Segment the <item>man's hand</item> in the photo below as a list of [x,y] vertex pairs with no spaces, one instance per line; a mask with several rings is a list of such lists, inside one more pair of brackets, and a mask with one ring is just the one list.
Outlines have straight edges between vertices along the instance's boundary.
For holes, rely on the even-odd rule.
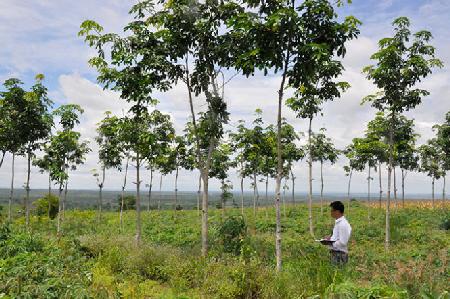
[[331,236],[325,236],[324,239],[326,240],[330,240],[331,238]]

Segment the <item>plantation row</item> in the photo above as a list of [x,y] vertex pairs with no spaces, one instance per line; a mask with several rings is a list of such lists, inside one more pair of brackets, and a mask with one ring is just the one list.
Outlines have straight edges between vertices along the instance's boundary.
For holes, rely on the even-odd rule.
[[[31,216],[29,232],[24,229],[24,218],[18,218],[12,223],[0,225],[0,296],[11,298],[220,298],[414,298],[448,299],[448,249],[450,245],[448,211],[431,208],[431,202],[407,202],[406,207],[393,210],[390,254],[386,254],[383,243],[384,210],[373,207],[369,222],[367,216],[367,207],[359,202],[353,202],[346,216],[355,228],[351,243],[351,259],[344,269],[333,267],[329,262],[328,249],[314,241],[308,234],[308,206],[303,204],[288,205],[281,217],[284,241],[283,271],[277,274],[275,268],[273,235],[276,227],[274,208],[261,208],[254,217],[253,208],[246,208],[242,217],[240,209],[228,209],[224,217],[221,210],[213,209],[210,213],[210,248],[207,258],[197,255],[201,247],[199,226],[201,221],[195,211],[154,211],[142,213],[142,243],[137,247],[134,241],[136,225],[134,211],[124,211],[122,226],[117,212],[104,212],[100,220],[96,211],[66,211],[62,236],[54,236],[56,220],[50,220],[45,216]],[[332,227],[328,213],[321,214],[319,204],[313,206],[315,230],[318,235],[328,234]],[[0,223],[7,219],[7,214],[0,211]]]
[[[162,1],[143,0],[131,8],[132,21],[124,28],[125,34],[103,33],[103,28],[91,19],[83,22],[79,34],[99,54],[88,62],[99,71],[98,81],[106,88],[116,91],[132,106],[125,116],[120,117],[107,112],[97,128],[99,170],[94,173],[100,191],[97,205],[100,216],[103,208],[102,190],[106,179],[106,169],[117,169],[123,173],[122,193],[124,195],[131,164],[136,172],[136,243],[140,243],[142,233],[141,210],[145,205],[141,193],[143,180],[149,181],[147,209],[150,209],[154,172],[175,175],[174,209],[178,207],[177,185],[179,169],[198,170],[198,205],[202,218],[201,224],[202,256],[208,255],[208,214],[209,178],[218,178],[221,183],[221,207],[230,199],[231,184],[228,179],[229,170],[234,167],[240,173],[242,193],[244,177],[253,179],[255,216],[260,198],[257,182],[262,179],[267,183],[269,179],[275,179],[275,251],[277,271],[281,270],[282,261],[281,193],[282,179],[290,179],[295,193],[295,176],[291,168],[301,159],[307,159],[309,166],[308,182],[309,186],[308,219],[310,236],[315,235],[312,201],[312,163],[335,162],[339,155],[345,155],[349,161],[345,169],[349,177],[348,190],[350,199],[351,178],[354,171],[368,170],[368,198],[370,194],[371,170],[378,170],[380,201],[383,194],[381,183],[382,168],[387,167],[387,191],[385,235],[385,247],[390,248],[390,209],[392,190],[397,199],[396,169],[401,171],[403,187],[407,172],[420,170],[432,178],[434,204],[434,181],[444,177],[450,167],[450,111],[445,123],[436,127],[436,136],[425,145],[417,146],[413,121],[403,116],[402,112],[416,108],[430,92],[415,86],[443,63],[435,55],[435,49],[430,43],[432,36],[427,30],[411,33],[409,20],[403,16],[393,21],[394,35],[379,40],[379,50],[371,56],[375,63],[362,70],[380,91],[364,98],[362,103],[368,103],[380,111],[368,125],[365,136],[353,139],[346,149],[336,149],[324,128],[312,133],[312,123],[316,115],[321,114],[324,102],[340,98],[342,92],[350,88],[350,84],[338,80],[344,69],[341,59],[345,56],[347,42],[358,37],[360,21],[354,17],[338,18],[335,6],[326,0],[286,1],[198,1],[194,0]],[[14,188],[14,161],[16,156],[25,155],[28,163],[25,205],[25,226],[30,224],[30,170],[33,164],[49,174],[49,190],[54,183],[58,186],[57,233],[61,233],[69,176],[82,163],[90,150],[89,145],[76,130],[83,108],[77,105],[61,105],[54,110],[43,83],[44,75],[38,75],[30,91],[23,89],[21,80],[11,78],[4,83],[5,90],[0,95],[0,151],[12,154],[11,200]],[[225,81],[225,69],[247,77],[257,73],[280,74],[278,97],[277,124],[264,124],[259,108],[252,123],[242,121],[236,130],[228,134],[223,130],[229,119],[224,93],[229,79]],[[170,116],[156,109],[158,101],[154,96],[157,92],[165,92],[182,82],[186,87],[191,114],[183,134],[176,135]],[[298,146],[300,135],[281,115],[284,104],[309,124],[306,146]],[[206,99],[204,111],[194,111],[193,98],[198,96]],[[150,169],[150,178],[142,178],[142,167]],[[285,100],[286,89],[293,91],[293,96]],[[120,217],[121,224],[124,204],[122,194]],[[323,176],[321,172],[321,196],[323,201]],[[346,1],[337,1],[339,7]]]

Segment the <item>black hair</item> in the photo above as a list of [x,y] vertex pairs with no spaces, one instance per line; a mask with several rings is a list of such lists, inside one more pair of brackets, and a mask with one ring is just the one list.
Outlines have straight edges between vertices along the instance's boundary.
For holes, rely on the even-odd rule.
[[345,210],[344,204],[340,201],[335,201],[331,203],[330,206],[333,210],[335,210],[340,211],[343,215],[344,211],[344,208]]

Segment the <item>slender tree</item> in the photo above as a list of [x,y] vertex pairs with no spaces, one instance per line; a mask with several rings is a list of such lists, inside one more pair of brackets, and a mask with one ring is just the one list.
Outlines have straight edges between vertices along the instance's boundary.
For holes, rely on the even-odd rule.
[[49,136],[53,124],[53,120],[49,110],[51,107],[52,103],[47,95],[47,89],[43,84],[44,76],[40,74],[36,76],[36,83],[32,86],[31,91],[26,93],[25,98],[26,101],[24,109],[18,117],[22,119],[19,121],[21,133],[24,143],[25,141],[24,149],[27,159],[27,176],[25,186],[26,193],[25,200],[25,208],[26,226],[29,227],[30,209],[29,205],[30,189],[30,180],[32,161],[35,156],[35,151],[41,147],[41,142]]
[[220,206],[222,210],[222,217],[224,217],[226,208],[226,202],[233,194],[229,192],[232,188],[231,182],[228,179],[228,172],[232,166],[233,162],[231,158],[231,153],[232,153],[230,144],[224,142],[219,145],[218,149],[214,153],[212,158],[212,162],[209,175],[211,178],[215,178],[219,180],[221,186],[220,188],[222,192]]
[[363,101],[370,102],[372,106],[381,111],[388,111],[390,116],[389,135],[388,191],[387,191],[386,214],[385,243],[386,250],[389,248],[390,236],[390,209],[391,187],[392,170],[394,166],[394,125],[397,116],[403,112],[414,108],[421,103],[422,97],[426,96],[430,93],[423,89],[415,88],[416,83],[420,82],[421,79],[431,74],[433,67],[442,67],[442,62],[435,58],[435,48],[429,44],[432,37],[430,31],[419,31],[411,36],[411,32],[409,29],[410,23],[407,17],[400,17],[393,21],[394,31],[394,37],[382,38],[379,42],[380,50],[371,56],[372,59],[377,61],[376,65],[367,66],[364,70],[368,79],[372,80],[381,91],[375,94],[367,96]]
[[433,209],[435,206],[435,181],[440,179],[443,176],[445,176],[445,172],[442,168],[440,147],[436,138],[428,140],[426,144],[419,146],[420,160],[420,171],[427,174],[432,180],[432,201]]
[[[264,1],[244,0],[249,9],[238,14],[228,22],[233,26],[234,50],[238,57],[235,66],[247,76],[254,74],[256,69],[264,70],[265,74],[270,70],[281,74],[281,80],[278,92],[277,127],[277,169],[275,195],[276,223],[275,241],[276,247],[276,270],[281,271],[281,239],[280,196],[281,182],[283,174],[282,145],[281,141],[282,123],[282,108],[286,86],[290,86],[296,90],[300,98],[300,94],[310,94],[314,87],[318,91],[317,95],[324,95],[324,91],[331,87],[330,74],[341,68],[339,63],[330,58],[335,56],[341,56],[345,54],[345,42],[357,35],[357,22],[355,18],[350,17],[339,23],[333,6],[327,1],[323,0],[298,2],[291,0],[280,1],[275,4]],[[300,103],[298,107],[304,106]]]
[[96,177],[98,188],[99,186],[98,214],[100,219],[101,217],[103,202],[102,192],[104,187],[106,170],[111,168],[121,170],[123,157],[124,155],[122,147],[123,145],[120,136],[120,118],[111,115],[109,111],[105,113],[105,118],[98,124],[97,133],[95,140],[99,147],[98,156],[101,167],[101,175],[96,171],[94,171],[94,177]]
[[[59,118],[59,130],[50,138],[50,142],[46,148],[46,153],[49,158],[51,167],[50,173],[51,179],[59,184],[59,194],[58,192],[59,204],[57,222],[57,233],[60,234],[64,214],[70,170],[76,170],[77,166],[84,163],[85,156],[90,150],[86,141],[80,141],[81,134],[73,130],[76,125],[80,123],[79,117],[84,111],[79,105],[71,104],[67,104],[59,107],[53,111],[54,116]],[[63,188],[66,191],[62,199]]]
[[443,204],[445,204],[446,196],[446,175],[450,170],[450,111],[446,113],[444,123],[443,123],[434,127],[437,131],[437,141],[440,148],[442,150],[441,155],[442,167],[445,172],[443,178],[444,184],[443,182],[442,198]]
[[152,95],[157,91],[167,91],[174,83],[176,72],[172,64],[167,58],[168,50],[161,41],[159,33],[151,28],[148,21],[144,21],[146,12],[154,13],[154,6],[153,1],[141,1],[129,10],[134,19],[124,29],[124,36],[112,33],[104,34],[102,26],[91,20],[87,20],[82,23],[79,35],[84,36],[87,43],[97,50],[98,55],[90,59],[89,63],[99,71],[98,81],[106,87],[120,92],[121,98],[131,103],[130,116],[125,118],[122,124],[125,140],[132,159],[136,164],[136,242],[140,244],[141,234],[141,199],[140,195],[141,177],[140,169],[145,159],[143,155],[148,141],[145,137],[146,126],[144,120],[148,115],[148,106],[157,104],[157,99]]
[[325,135],[326,129],[322,127],[318,133],[313,135],[311,143],[312,151],[311,149],[313,161],[320,162],[321,191],[320,193],[321,203],[321,214],[323,214],[323,194],[324,186],[323,171],[323,167],[324,163],[328,161],[332,164],[336,163],[337,160],[340,153],[340,151],[334,147],[331,139]]
[[10,152],[12,156],[11,171],[11,177],[10,194],[8,204],[8,221],[12,221],[12,204],[14,196],[15,163],[15,157],[23,155],[24,147],[26,140],[22,135],[22,122],[26,121],[22,116],[27,105],[26,98],[25,99],[26,92],[21,85],[23,84],[19,79],[12,78],[5,81],[3,85],[6,91],[0,92],[0,149],[1,153],[0,168],[3,164],[6,152]]

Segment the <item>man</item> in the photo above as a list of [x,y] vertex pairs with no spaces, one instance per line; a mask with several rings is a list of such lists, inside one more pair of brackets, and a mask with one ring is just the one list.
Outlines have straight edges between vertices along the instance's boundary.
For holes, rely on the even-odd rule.
[[335,223],[332,236],[327,238],[331,242],[330,249],[331,258],[331,262],[336,265],[345,265],[348,261],[348,242],[351,234],[352,228],[347,220],[344,215],[344,204],[340,201],[335,201],[330,204],[331,210],[331,217],[335,218]]

